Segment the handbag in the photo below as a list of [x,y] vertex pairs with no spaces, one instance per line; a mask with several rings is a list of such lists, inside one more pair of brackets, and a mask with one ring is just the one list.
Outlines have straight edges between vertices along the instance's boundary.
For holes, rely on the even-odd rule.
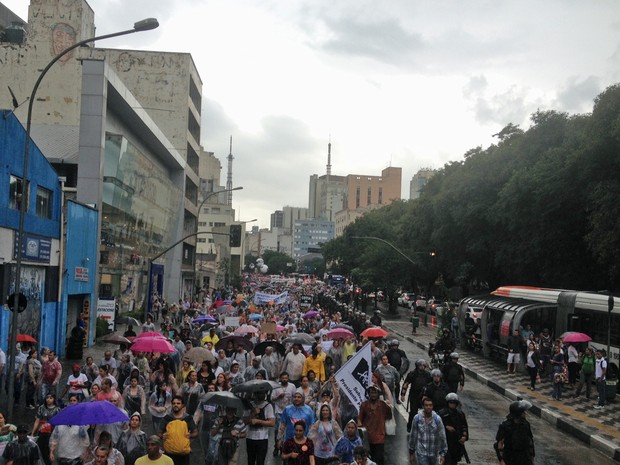
[[563,365],[562,369],[561,378],[561,382],[563,383],[567,383],[569,382],[568,369],[566,365]]
[[393,412],[392,414],[392,418],[389,418],[391,419],[385,421],[385,434],[389,436],[395,436],[396,434],[396,423]]

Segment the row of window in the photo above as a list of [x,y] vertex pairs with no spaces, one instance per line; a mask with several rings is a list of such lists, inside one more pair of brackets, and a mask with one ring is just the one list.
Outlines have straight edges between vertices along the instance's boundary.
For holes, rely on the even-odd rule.
[[[52,191],[39,186],[37,186],[36,197],[36,216],[47,219],[52,219],[52,205],[53,195]],[[9,194],[9,208],[17,210],[21,210],[21,196],[23,184],[22,178],[11,175],[10,177]],[[27,183],[25,193],[27,200],[29,193],[29,183]],[[26,201],[26,212],[28,208],[28,201]]]

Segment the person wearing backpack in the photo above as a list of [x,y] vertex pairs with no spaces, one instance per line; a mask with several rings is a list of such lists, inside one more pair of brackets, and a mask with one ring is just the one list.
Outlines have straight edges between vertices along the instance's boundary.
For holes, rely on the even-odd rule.
[[533,405],[527,401],[521,400],[510,403],[509,414],[504,422],[499,425],[494,446],[500,465],[534,465],[535,450],[532,431],[530,425],[525,416],[525,412]]
[[245,437],[247,433],[247,426],[241,417],[237,416],[236,408],[232,407],[226,407],[224,415],[219,417],[212,428],[211,434],[214,439],[219,437],[218,444],[217,460],[215,463],[218,465],[236,465],[238,460],[239,452],[239,440]]
[[434,465],[443,465],[448,451],[448,447],[444,425],[441,418],[433,409],[433,400],[427,397],[423,399],[423,407],[422,411],[415,415],[412,422],[411,433],[409,437],[408,447],[409,451],[409,461],[411,465],[419,464]]
[[190,439],[198,436],[198,431],[196,425],[192,416],[186,413],[183,397],[179,395],[175,395],[172,399],[171,406],[171,412],[165,415],[161,423],[161,430],[159,433],[163,440],[163,447],[165,452],[173,461],[175,465],[189,465],[189,461],[191,450],[190,443]]
[[590,400],[592,382],[595,370],[595,358],[592,347],[587,347],[585,353],[581,354],[579,359],[581,367],[580,375],[580,379],[574,395],[574,397],[579,397],[585,384],[585,389],[586,399]]

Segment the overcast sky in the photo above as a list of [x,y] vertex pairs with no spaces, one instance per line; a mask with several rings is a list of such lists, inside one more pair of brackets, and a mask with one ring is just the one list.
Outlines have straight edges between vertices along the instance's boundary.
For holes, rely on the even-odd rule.
[[[98,35],[124,29],[148,15],[159,18],[160,29],[99,43],[103,47],[118,47],[191,53],[203,81],[202,145],[223,161],[222,184],[226,183],[229,135],[233,135],[233,184],[245,189],[234,193],[233,204],[241,221],[258,218],[260,227],[269,227],[269,214],[286,205],[308,207],[308,176],[325,174],[328,138],[332,139],[332,173],[378,175],[387,165],[403,167],[402,198],[408,198],[409,180],[422,167],[438,168],[461,157],[470,148],[495,142],[491,136],[510,122],[529,127],[529,114],[538,109],[582,113],[591,111],[594,97],[608,86],[620,81],[620,6],[616,0],[476,1],[352,0],[88,0],[94,11]],[[22,18],[27,19],[27,0],[0,0]]]

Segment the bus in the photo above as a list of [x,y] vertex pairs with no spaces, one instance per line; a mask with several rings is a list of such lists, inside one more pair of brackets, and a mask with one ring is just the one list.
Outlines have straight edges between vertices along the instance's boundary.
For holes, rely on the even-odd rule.
[[[597,293],[525,286],[503,286],[487,295],[463,298],[459,304],[459,326],[464,329],[467,313],[480,324],[483,354],[488,357],[496,353],[507,352],[508,339],[514,329],[524,329],[528,324],[537,335],[547,328],[554,339],[566,332],[572,331],[585,333],[593,339],[588,344],[595,349],[603,349],[607,352],[608,327],[611,331],[610,350],[607,356],[611,372],[617,375],[620,356],[620,298],[614,297],[613,311],[609,312],[609,296]],[[466,342],[466,336],[463,332],[460,339],[464,347]]]

